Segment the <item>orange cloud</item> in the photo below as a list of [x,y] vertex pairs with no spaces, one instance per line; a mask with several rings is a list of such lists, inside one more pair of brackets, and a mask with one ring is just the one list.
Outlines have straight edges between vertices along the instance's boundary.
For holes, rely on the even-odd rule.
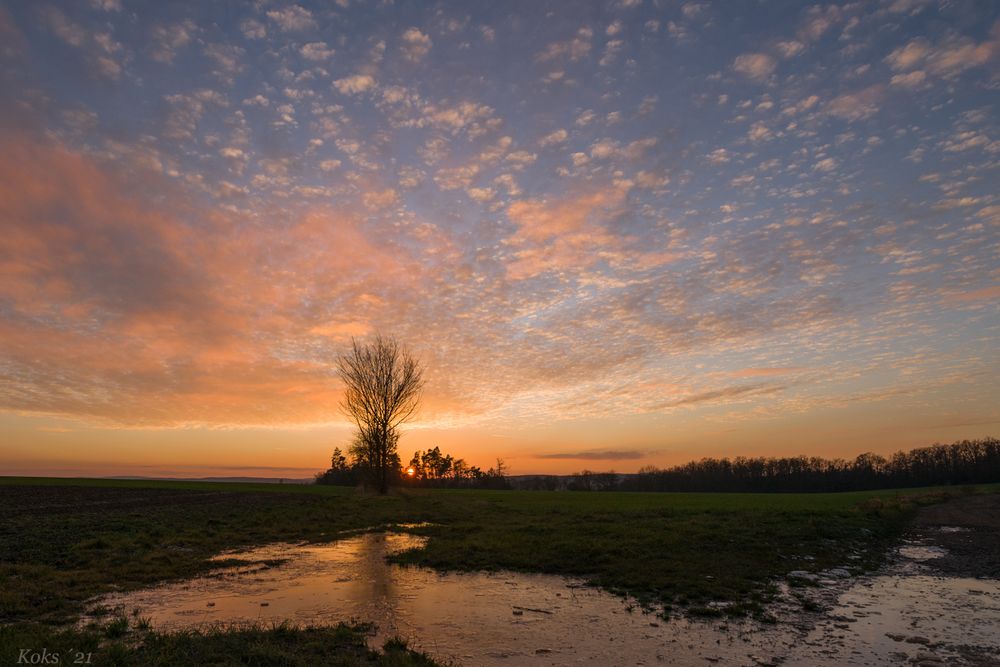
[[763,367],[759,368],[747,368],[732,372],[730,375],[734,377],[766,377],[781,376],[800,372],[807,369],[801,367]]
[[[423,279],[419,264],[402,248],[389,241],[372,242],[365,232],[364,218],[347,210],[313,209],[256,224],[213,209],[188,207],[172,183],[151,172],[124,173],[56,145],[4,136],[5,153],[0,157],[0,218],[6,222],[0,246],[0,297],[11,311],[0,322],[0,344],[6,358],[0,406],[19,411],[79,415],[128,424],[299,423],[337,418],[338,388],[329,368],[335,349],[302,335],[362,334],[371,326],[357,315],[375,320]],[[334,303],[354,311],[341,325],[328,309]]]
[[996,285],[976,290],[952,294],[945,298],[946,301],[961,302],[967,302],[1000,298],[1000,285]]
[[677,258],[679,254],[662,250],[634,250],[626,255],[625,250],[632,240],[624,234],[612,232],[610,228],[614,221],[626,211],[626,201],[630,188],[630,183],[621,182],[592,191],[572,195],[556,200],[535,199],[517,200],[507,207],[507,217],[516,225],[516,232],[505,242],[516,250],[514,259],[506,264],[507,276],[512,280],[521,280],[547,273],[578,273],[593,266],[603,260],[613,265],[642,270],[661,265]]

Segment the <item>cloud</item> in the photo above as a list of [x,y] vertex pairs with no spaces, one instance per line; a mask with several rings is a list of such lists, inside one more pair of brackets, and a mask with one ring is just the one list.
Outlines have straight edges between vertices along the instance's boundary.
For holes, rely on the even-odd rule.
[[992,286],[970,291],[951,294],[946,297],[946,301],[963,302],[967,302],[985,300],[993,300],[1000,299],[1000,284]]
[[483,134],[487,128],[496,128],[500,126],[500,120],[494,116],[494,109],[487,105],[469,101],[464,101],[456,104],[425,104],[419,110],[419,115],[403,125],[415,127],[434,127],[454,133],[464,131],[476,136]]
[[817,161],[813,166],[813,171],[830,172],[836,169],[838,163],[835,158],[828,157]]
[[556,201],[529,199],[512,202],[507,209],[507,216],[518,230],[507,242],[518,250],[515,259],[506,266],[508,276],[517,281],[550,272],[580,271],[600,260],[602,249],[606,251],[620,247],[620,241],[606,231],[605,224],[616,216],[625,200],[628,188],[612,186],[578,194]]
[[710,164],[716,165],[727,164],[731,159],[730,153],[724,148],[719,148],[714,150],[705,157]]
[[799,28],[798,35],[803,41],[814,42],[818,40],[832,27],[844,19],[846,11],[837,5],[828,5],[824,7],[819,5],[812,5],[806,11],[806,16]]
[[376,83],[375,79],[371,76],[366,74],[357,74],[334,81],[333,85],[340,93],[353,95],[368,91],[375,87]]
[[165,100],[169,108],[164,122],[163,133],[168,139],[192,140],[207,106],[225,107],[229,104],[222,95],[210,89],[199,89],[187,95],[181,94],[168,95]]
[[59,38],[68,45],[82,50],[87,64],[92,72],[105,79],[116,80],[121,76],[123,70],[122,59],[124,52],[123,46],[112,37],[110,32],[97,32],[87,30],[67,17],[64,13],[54,7],[45,7],[40,11],[44,24]]
[[[996,303],[994,244],[1000,213],[988,176],[1000,150],[988,94],[996,87],[994,34],[949,10],[890,16],[889,7],[804,8],[762,27],[745,45],[708,40],[722,14],[679,4],[653,20],[654,2],[633,14],[601,12],[546,18],[543,5],[521,6],[514,21],[476,19],[445,5],[422,18],[388,2],[376,8],[385,20],[358,23],[364,7],[271,0],[221,14],[206,3],[189,3],[179,15],[150,14],[125,1],[120,12],[50,2],[26,13],[0,9],[0,58],[6,73],[0,123],[19,129],[4,136],[0,257],[0,395],[8,410],[60,413],[145,425],[287,423],[336,419],[337,384],[327,363],[348,331],[388,331],[417,348],[429,371],[427,418],[541,424],[563,416],[655,412],[682,425],[681,407],[705,409],[706,424],[811,409],[918,353],[928,360],[908,363],[905,384],[989,362],[988,309]],[[950,332],[976,344],[947,355],[928,342]],[[957,404],[987,387],[978,381],[940,394]],[[648,82],[673,80],[686,94],[651,97]],[[700,58],[675,60],[681,33]],[[759,382],[789,385],[787,390],[744,388]],[[600,59],[615,53],[614,72],[600,70]]]
[[1000,152],[1000,142],[993,141],[987,134],[973,130],[960,130],[954,132],[939,144],[943,150],[948,153],[961,152],[980,148],[992,153]]
[[613,39],[606,42],[604,55],[601,58],[598,63],[602,67],[606,67],[612,64],[616,61],[618,52],[621,51],[624,46],[624,40]]
[[734,70],[750,78],[757,80],[763,80],[770,76],[776,68],[777,62],[772,56],[762,53],[748,53],[736,57],[732,65]]
[[916,70],[905,74],[898,74],[891,77],[890,85],[904,88],[915,89],[924,87],[926,83],[927,79],[926,73],[920,70]]
[[635,450],[605,450],[603,451],[572,452],[570,453],[562,452],[542,454],[534,454],[533,458],[549,460],[582,460],[605,461],[616,461],[637,460],[645,458],[649,455]]
[[807,369],[800,367],[791,366],[789,367],[756,367],[743,369],[729,373],[734,377],[748,378],[751,377],[766,377],[781,376],[798,373]]
[[362,196],[362,201],[367,208],[375,210],[383,210],[391,208],[395,206],[399,203],[399,197],[397,192],[391,188],[387,188],[382,190],[368,190]]
[[348,340],[352,338],[362,338],[372,332],[372,328],[368,323],[355,321],[330,321],[332,322],[322,323],[317,325],[308,330],[311,334],[343,340]]
[[471,164],[458,167],[439,169],[434,176],[435,183],[443,190],[456,190],[470,187],[474,178],[480,173],[480,167],[476,164]]
[[207,44],[204,48],[205,55],[211,60],[215,62],[217,69],[213,70],[213,74],[219,76],[225,80],[231,81],[233,76],[241,71],[243,67],[243,61],[245,54],[245,50],[237,46],[226,44]]
[[913,68],[924,60],[931,51],[930,47],[926,39],[919,38],[911,41],[903,47],[899,47],[893,51],[885,59],[894,70],[905,70]]
[[993,25],[989,38],[981,42],[955,34],[950,34],[933,44],[923,37],[914,38],[906,44],[893,50],[885,59],[894,71],[901,72],[920,68],[933,76],[952,78],[971,68],[982,66],[997,59],[1000,54],[1000,20]]
[[751,127],[747,135],[750,140],[755,143],[771,139],[773,135],[772,131],[762,122],[755,122]]
[[605,138],[593,143],[590,149],[590,157],[596,159],[606,159],[612,157],[617,153],[619,147],[619,143],[609,138]]
[[487,202],[493,200],[496,195],[496,191],[491,188],[468,188],[467,193],[471,199],[480,202]]
[[785,386],[769,384],[754,384],[727,387],[720,389],[702,392],[664,403],[663,407],[676,407],[715,402],[723,402],[727,399],[775,394],[785,390]]
[[303,45],[300,49],[300,54],[308,60],[317,61],[322,61],[330,59],[335,53],[334,49],[328,47],[325,42],[311,42]]
[[197,31],[197,26],[189,19],[176,24],[155,26],[152,30],[149,49],[149,54],[152,59],[165,64],[171,64],[181,49],[190,43]]
[[412,62],[417,62],[423,59],[432,48],[433,43],[429,36],[414,27],[412,27],[403,32],[401,38],[402,44],[401,49],[405,58]]
[[518,168],[532,164],[537,160],[537,155],[523,150],[509,152],[504,158],[505,162],[512,163],[512,168]]
[[781,41],[776,44],[776,47],[778,51],[783,58],[792,58],[802,53],[805,49],[805,45],[796,40],[789,40],[787,41]]
[[839,95],[828,102],[825,108],[826,112],[837,117],[851,122],[865,119],[871,117],[879,111],[884,97],[885,87],[881,85],[875,85],[850,93]]
[[82,47],[89,40],[89,33],[77,24],[69,19],[62,11],[53,7],[46,7],[41,12],[43,19],[49,29],[65,43],[75,47]]
[[888,11],[892,13],[917,13],[925,8],[934,0],[893,0],[892,4],[889,6]]
[[273,21],[283,32],[297,32],[315,29],[317,25],[310,11],[298,5],[289,5],[278,9],[270,10],[266,12],[267,17]]
[[654,171],[641,170],[635,174],[635,182],[638,187],[651,190],[659,190],[666,187],[670,182],[670,178],[665,173]]
[[587,56],[592,48],[591,41],[594,32],[589,28],[585,27],[579,29],[574,37],[568,40],[549,43],[544,50],[536,56],[537,60],[542,62],[560,59],[571,61],[577,61]]
[[5,135],[6,150],[0,158],[0,213],[5,221],[5,235],[0,241],[0,301],[8,304],[0,329],[0,408],[92,418],[112,423],[144,425],[297,423],[329,419],[338,391],[322,352],[315,359],[301,333],[288,340],[286,331],[308,331],[325,338],[338,333],[325,314],[299,306],[313,294],[334,303],[350,303],[371,290],[390,295],[383,287],[413,285],[420,271],[405,252],[374,244],[360,231],[359,216],[347,210],[316,209],[292,215],[275,227],[240,224],[221,209],[191,209],[190,198],[177,195],[175,184],[149,171],[109,168],[58,146]]
[[243,35],[248,39],[264,39],[267,35],[267,30],[265,24],[253,19],[246,19],[240,23],[240,29]]
[[554,131],[543,137],[539,142],[539,146],[544,147],[560,144],[566,141],[568,137],[568,132],[564,129],[561,128]]

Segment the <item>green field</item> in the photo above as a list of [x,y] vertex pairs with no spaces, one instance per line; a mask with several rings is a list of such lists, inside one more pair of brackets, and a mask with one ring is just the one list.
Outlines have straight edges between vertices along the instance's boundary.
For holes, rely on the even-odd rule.
[[[714,600],[732,602],[726,613],[766,615],[765,604],[773,593],[772,582],[797,569],[814,570],[850,563],[866,567],[876,566],[889,543],[898,538],[916,505],[938,501],[951,494],[999,490],[995,487],[960,487],[835,494],[694,494],[412,490],[384,497],[362,497],[352,489],[318,486],[12,478],[0,478],[0,623],[9,625],[0,634],[0,650],[8,651],[28,633],[38,633],[76,619],[86,599],[113,588],[128,589],[207,571],[209,557],[224,549],[280,541],[329,541],[344,531],[407,523],[431,523],[413,531],[430,538],[425,549],[400,555],[401,561],[444,569],[473,570],[509,569],[581,576],[596,585],[634,596],[662,613],[718,614],[706,605]],[[188,635],[184,640],[146,632],[145,651],[155,642],[159,652],[130,663],[127,650],[118,664],[173,664],[165,657],[182,645],[208,649],[226,638]],[[289,645],[310,645],[306,637],[333,630],[255,629],[260,646],[276,646],[275,631],[284,638],[301,633],[302,640]],[[367,664],[367,660],[423,660],[396,645],[378,657],[355,655],[346,664]],[[301,664],[277,658],[249,664]],[[344,637],[359,633],[345,626],[337,630]]]

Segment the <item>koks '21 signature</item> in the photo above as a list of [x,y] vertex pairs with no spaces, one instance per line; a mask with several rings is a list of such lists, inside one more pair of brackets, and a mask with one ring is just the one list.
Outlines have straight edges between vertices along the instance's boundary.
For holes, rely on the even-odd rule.
[[[51,651],[44,647],[41,651],[30,649],[20,649],[17,662],[18,665],[57,665],[62,664],[59,652]],[[72,659],[70,664],[83,664],[87,665],[91,664],[92,653],[70,650],[67,656]]]

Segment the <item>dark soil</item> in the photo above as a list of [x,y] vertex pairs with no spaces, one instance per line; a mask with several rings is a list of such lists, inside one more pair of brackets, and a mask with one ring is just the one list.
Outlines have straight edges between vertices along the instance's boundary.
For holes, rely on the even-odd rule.
[[922,543],[941,547],[947,550],[947,555],[927,561],[927,565],[945,574],[956,576],[1000,578],[1000,494],[960,496],[946,503],[922,508],[913,525],[913,537]]

